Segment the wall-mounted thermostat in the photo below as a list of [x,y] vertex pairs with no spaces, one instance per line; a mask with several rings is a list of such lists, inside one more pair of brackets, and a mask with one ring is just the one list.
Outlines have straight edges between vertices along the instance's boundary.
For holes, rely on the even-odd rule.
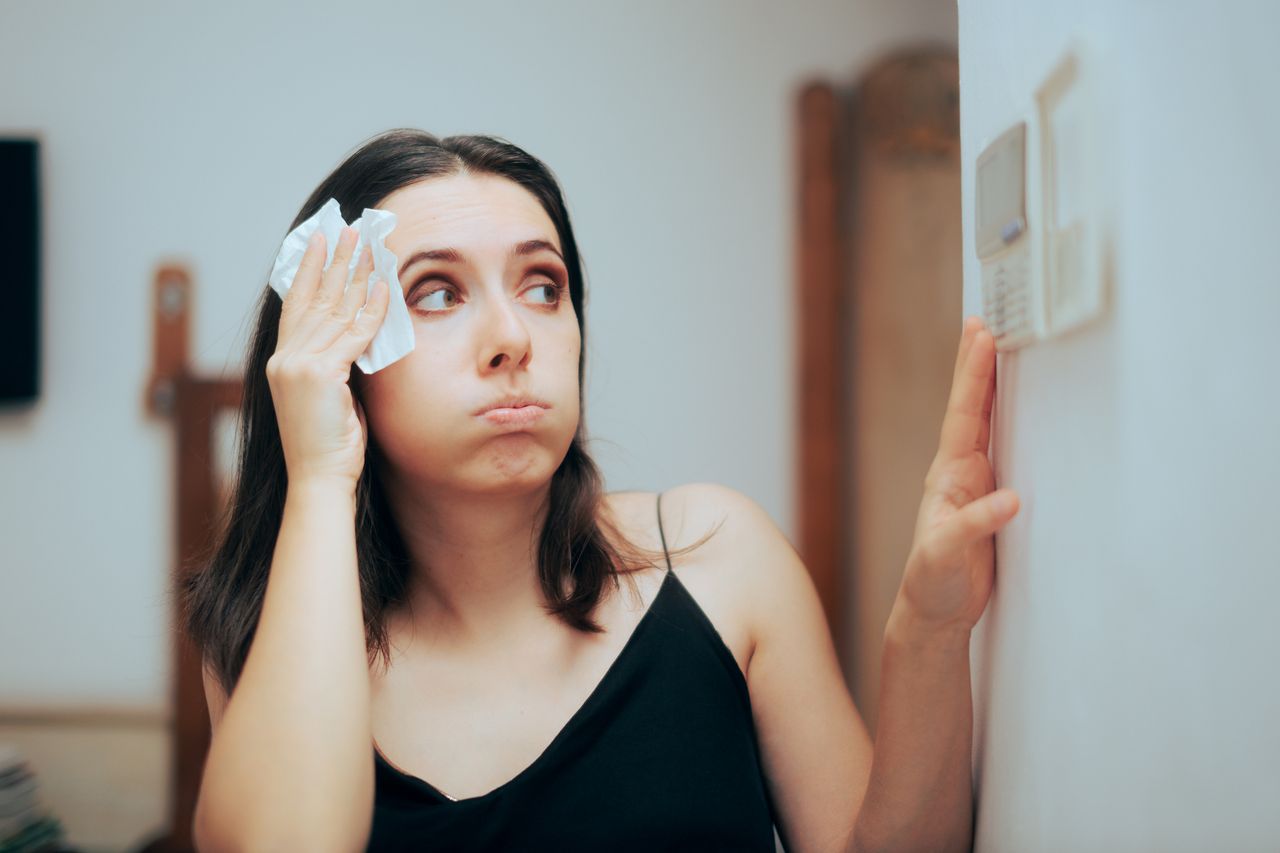
[[1028,151],[1028,125],[1024,120],[1009,128],[984,149],[977,159],[975,177],[975,242],[981,265],[983,312],[999,351],[1008,351],[1068,332],[1103,314],[1107,297],[1106,178],[1098,83],[1088,78],[1085,45],[1077,43],[1058,61],[1035,92],[1034,131],[1036,146]]
[[1002,134],[981,153],[977,161],[975,182],[976,250],[981,263],[983,308],[986,325],[995,339],[997,349],[1003,351],[1014,349],[1034,341],[1043,334],[1043,307],[1036,282],[1039,272],[1033,262],[1026,201],[1026,123],[1021,121]]

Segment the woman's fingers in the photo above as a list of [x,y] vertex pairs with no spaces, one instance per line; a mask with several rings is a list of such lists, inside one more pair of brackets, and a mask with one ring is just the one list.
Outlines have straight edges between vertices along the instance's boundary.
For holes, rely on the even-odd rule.
[[975,441],[975,447],[985,453],[990,442],[991,422],[997,378],[996,376],[997,366],[993,348],[993,356],[991,360],[990,373],[985,385],[984,396],[980,411],[979,433]]
[[958,351],[953,371],[952,389],[958,382],[968,349],[972,341],[974,333],[983,326],[976,316],[965,317],[962,327],[962,334],[959,344]]
[[929,534],[918,547],[927,566],[949,566],[962,564],[964,551],[971,545],[991,536],[1004,527],[1020,508],[1020,502],[1016,493],[1008,489],[1000,489],[974,500],[960,508]]
[[369,296],[362,313],[343,332],[336,342],[332,345],[331,350],[345,364],[352,364],[364,352],[380,327],[385,317],[389,300],[389,285],[385,280],[379,279],[369,288]]
[[317,308],[333,311],[339,304],[347,284],[347,278],[350,267],[350,261],[359,236],[357,230],[348,225],[341,230],[338,243],[332,261],[323,276],[316,296]]
[[986,452],[985,444],[980,444],[983,436],[990,433],[984,427],[984,419],[989,429],[989,409],[986,403],[994,375],[994,340],[986,329],[980,328],[974,331],[957,367],[955,378],[942,427],[939,454],[944,459],[958,458],[976,450]]
[[[316,298],[316,313],[319,319],[310,330],[305,346],[309,351],[318,352],[326,350],[349,328],[365,298],[365,288],[368,277],[373,268],[371,250],[366,246],[354,271],[350,285],[346,286],[344,281],[345,291],[339,293],[336,301],[323,301],[329,297],[319,293]],[[350,251],[341,257],[336,253],[328,275],[341,264],[341,271],[344,275],[349,266]],[[327,278],[322,287],[331,287],[330,282]]]
[[324,266],[327,253],[324,235],[318,231],[313,234],[286,298],[292,298],[294,309],[289,323],[281,319],[281,339],[289,341],[288,346],[308,345],[320,327],[333,324],[342,312],[341,301],[350,264],[350,258],[358,237],[356,229],[347,226],[342,229],[333,258],[326,270]]
[[363,247],[352,281],[343,296],[343,315],[354,320],[359,309],[367,301],[368,281],[373,269],[373,262],[371,248],[367,245]]
[[279,337],[281,341],[286,341],[294,337],[304,316],[310,308],[326,256],[325,236],[318,230],[311,235],[292,284],[283,300]]

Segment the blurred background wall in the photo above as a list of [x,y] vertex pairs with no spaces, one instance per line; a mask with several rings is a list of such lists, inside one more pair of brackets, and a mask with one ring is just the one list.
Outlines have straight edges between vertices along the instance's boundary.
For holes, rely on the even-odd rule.
[[[173,426],[146,415],[142,395],[151,367],[151,278],[161,262],[187,263],[195,274],[193,360],[210,376],[235,371],[247,340],[249,315],[288,223],[316,183],[365,137],[394,126],[502,135],[545,160],[563,181],[589,280],[587,420],[609,489],[662,489],[686,481],[720,481],[753,496],[789,535],[793,534],[794,100],[800,82],[816,75],[848,80],[886,51],[909,44],[955,45],[956,9],[944,0],[797,0],[785,4],[723,0],[691,2],[385,3],[366,8],[320,0],[306,4],[41,3],[5,1],[0,8],[0,132],[42,139],[43,266],[42,395],[36,407],[0,412],[0,710],[8,710],[0,735],[19,739],[45,769],[46,785],[77,840],[90,849],[117,849],[154,828],[163,811],[170,616],[164,594],[173,555]],[[43,715],[93,709],[82,731],[40,729]],[[119,723],[109,743],[99,736],[102,721]]]
[[[982,310],[981,277],[974,246],[975,160],[984,147],[1017,120],[1034,120],[1034,90],[1073,41],[1083,48],[1080,70],[1096,83],[1097,111],[1075,125],[1097,148],[1096,166],[1075,176],[1087,217],[1102,226],[1113,246],[1112,306],[1098,321],[1065,336],[1001,356],[993,454],[999,484],[1019,491],[1023,508],[998,540],[997,587],[973,640],[978,852],[1116,850],[1120,851],[1275,850],[1279,842],[1280,691],[1274,677],[1280,641],[1280,560],[1275,532],[1280,459],[1278,246],[1280,57],[1273,47],[1280,7],[1260,1],[1022,3],[1011,0],[961,0],[959,14],[966,314]],[[1029,136],[1030,235],[1037,240],[1040,162]]]

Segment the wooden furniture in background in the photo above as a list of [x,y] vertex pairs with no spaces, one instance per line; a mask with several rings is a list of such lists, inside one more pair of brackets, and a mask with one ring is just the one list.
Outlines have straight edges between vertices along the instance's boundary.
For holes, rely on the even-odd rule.
[[893,54],[866,71],[852,87],[816,81],[804,87],[798,96],[799,208],[797,303],[799,307],[798,547],[822,598],[852,694],[871,731],[875,732],[884,629],[910,548],[925,474],[937,447],[962,320],[962,282],[958,68],[954,50],[924,49]]
[[[191,373],[188,363],[189,322],[193,279],[184,267],[170,264],[157,270],[154,283],[154,346],[153,371],[146,393],[146,406],[152,415],[171,419],[176,429],[175,481],[177,542],[172,572],[180,572],[207,548],[223,498],[216,467],[215,434],[220,415],[239,409],[242,383],[238,380],[202,378]],[[172,853],[193,851],[192,822],[204,761],[211,738],[198,652],[177,628],[175,612],[171,773],[169,824],[165,832],[143,848],[148,853]]]

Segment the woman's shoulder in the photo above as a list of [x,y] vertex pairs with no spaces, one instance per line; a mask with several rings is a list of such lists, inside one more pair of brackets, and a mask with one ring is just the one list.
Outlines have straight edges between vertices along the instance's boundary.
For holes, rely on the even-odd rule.
[[694,482],[671,487],[661,492],[661,535],[658,526],[658,492],[636,490],[612,492],[605,495],[605,503],[615,519],[625,526],[626,532],[635,534],[642,540],[636,544],[660,549],[663,537],[668,548],[674,550],[690,545],[713,530],[717,531],[705,544],[722,558],[741,556],[744,535],[764,527],[769,531],[777,531],[777,527],[768,514],[754,499],[731,487],[712,482]]
[[645,490],[607,493],[605,502],[624,534],[639,546],[661,551],[663,536],[670,551],[688,546],[712,532],[705,542],[687,553],[672,557],[672,570],[717,630],[745,673],[755,644],[756,618],[769,594],[769,554],[791,546],[764,509],[750,497],[731,487],[711,482],[693,482],[662,490],[661,510],[662,532],[658,534],[657,493]]

